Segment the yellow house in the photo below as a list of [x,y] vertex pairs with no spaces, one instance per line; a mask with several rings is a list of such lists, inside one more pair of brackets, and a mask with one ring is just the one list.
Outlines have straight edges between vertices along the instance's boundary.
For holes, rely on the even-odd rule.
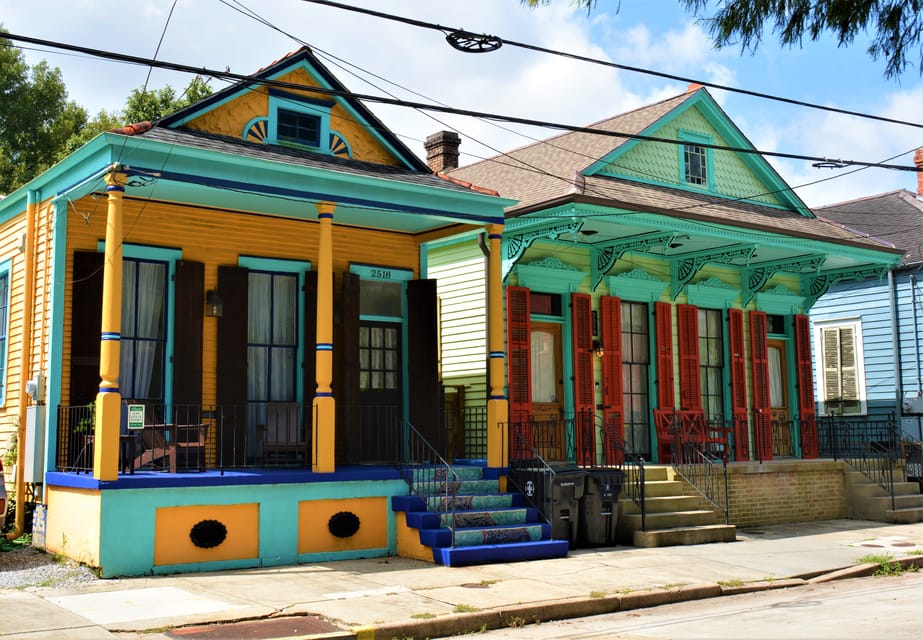
[[[483,420],[505,423],[502,307],[499,245],[506,199],[434,174],[304,47],[211,97],[153,124],[141,123],[101,135],[0,202],[0,275],[3,363],[0,447],[18,452],[13,484],[18,505],[35,502],[35,536],[49,550],[99,567],[104,576],[174,572],[428,552],[405,528],[405,514],[393,507],[393,499],[410,494],[414,480],[407,463],[428,469],[440,463],[446,427],[438,345],[439,300],[424,257],[427,244],[483,233],[492,249],[486,295],[495,301],[485,315],[493,356],[482,372],[492,390]],[[504,461],[502,433],[487,429],[481,453],[496,484]],[[15,535],[23,529],[25,509],[18,509]]]

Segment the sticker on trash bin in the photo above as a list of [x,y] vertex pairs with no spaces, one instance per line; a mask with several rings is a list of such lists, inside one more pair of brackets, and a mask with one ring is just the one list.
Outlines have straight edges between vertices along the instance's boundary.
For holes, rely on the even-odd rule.
[[535,494],[535,487],[533,481],[530,480],[525,483],[525,492],[526,496],[531,497]]

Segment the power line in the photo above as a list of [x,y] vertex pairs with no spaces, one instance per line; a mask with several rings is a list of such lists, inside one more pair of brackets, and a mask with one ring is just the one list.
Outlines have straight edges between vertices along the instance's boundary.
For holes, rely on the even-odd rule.
[[919,128],[923,128],[923,123],[915,123],[818,104],[730,86],[622,64],[525,43],[505,39],[498,36],[477,34],[468,31],[354,6],[344,4],[330,0],[301,0],[303,1],[368,15],[417,27],[440,31],[448,37],[454,34],[459,34],[471,37],[489,38],[503,44],[599,65],[688,83],[694,83],[713,88],[774,101],[821,110]]
[[[604,130],[553,122],[439,105],[330,89],[234,73],[227,70],[217,70],[176,63],[169,63],[146,58],[8,33],[0,33],[0,38],[82,53],[126,63],[148,65],[174,71],[214,77],[220,80],[230,80],[255,83],[274,87],[305,91],[381,104],[446,113],[477,118],[483,118],[531,126],[619,138],[640,140],[674,145],[684,145],[685,141],[633,133]],[[827,157],[766,151],[700,142],[700,147],[729,152],[825,163],[833,163],[843,166],[855,165],[902,171],[919,172],[923,170],[915,166],[894,165],[853,160],[834,159]]]

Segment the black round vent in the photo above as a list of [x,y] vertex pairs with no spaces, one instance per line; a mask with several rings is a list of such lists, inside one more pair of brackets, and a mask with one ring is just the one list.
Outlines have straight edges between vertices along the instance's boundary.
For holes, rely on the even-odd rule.
[[201,548],[212,548],[217,546],[224,542],[227,536],[227,529],[224,524],[216,520],[204,520],[197,523],[191,528],[189,536],[194,545]]
[[360,520],[358,516],[351,512],[339,512],[330,517],[328,524],[328,529],[333,535],[342,538],[347,538],[355,534],[360,529]]

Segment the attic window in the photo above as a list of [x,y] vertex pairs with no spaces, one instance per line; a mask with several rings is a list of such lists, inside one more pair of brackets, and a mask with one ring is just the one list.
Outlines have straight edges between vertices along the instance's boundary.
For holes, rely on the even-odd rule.
[[320,138],[321,118],[318,116],[285,109],[278,109],[278,120],[277,137],[279,141],[289,142],[312,147],[320,147]]
[[680,130],[678,138],[684,143],[679,146],[679,176],[680,184],[698,189],[713,191],[715,187],[714,167],[712,153],[712,149],[707,146],[713,143],[711,136],[685,130]]
[[684,177],[686,183],[696,185],[707,186],[707,167],[706,152],[705,148],[699,145],[686,143],[684,146]]

